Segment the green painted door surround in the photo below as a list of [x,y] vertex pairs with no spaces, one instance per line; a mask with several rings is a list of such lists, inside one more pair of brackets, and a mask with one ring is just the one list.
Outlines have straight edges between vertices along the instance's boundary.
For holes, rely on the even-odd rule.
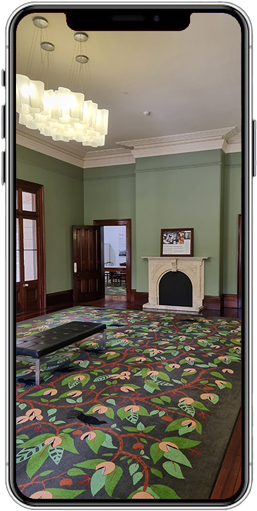
[[194,256],[209,256],[205,264],[205,295],[216,296],[223,294],[235,294],[237,289],[237,253],[238,215],[241,211],[241,154],[237,153],[224,155],[222,151],[218,150],[140,158],[133,164],[84,169],[17,145],[17,177],[29,181],[42,184],[44,188],[45,212],[46,268],[47,294],[72,289],[72,260],[71,225],[92,224],[93,220],[102,219],[130,218],[132,222],[132,288],[139,292],[148,292],[148,263],[141,256],[160,256],[160,229],[177,227],[181,228],[194,227]]

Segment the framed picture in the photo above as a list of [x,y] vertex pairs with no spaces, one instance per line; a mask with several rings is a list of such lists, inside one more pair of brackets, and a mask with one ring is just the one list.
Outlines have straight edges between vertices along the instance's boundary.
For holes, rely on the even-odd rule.
[[168,257],[176,256],[193,257],[193,228],[175,228],[171,229],[161,229],[161,256],[170,256]]

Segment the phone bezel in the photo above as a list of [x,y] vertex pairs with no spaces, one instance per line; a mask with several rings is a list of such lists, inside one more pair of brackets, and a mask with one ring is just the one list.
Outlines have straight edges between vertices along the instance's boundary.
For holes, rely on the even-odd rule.
[[[44,3],[36,5],[30,4],[23,6],[13,14],[7,25],[6,91],[6,225],[7,240],[6,245],[8,267],[6,273],[6,339],[7,347],[6,352],[7,358],[6,365],[8,378],[7,419],[7,485],[10,493],[15,500],[31,507],[31,501],[22,498],[15,486],[15,473],[14,452],[15,429],[14,425],[15,409],[15,388],[13,375],[15,374],[15,292],[15,231],[14,227],[15,217],[15,195],[16,141],[15,132],[16,124],[15,101],[15,33],[17,25],[20,19],[29,13],[62,12],[79,9],[93,9],[97,14],[113,10],[146,11],[150,8],[157,9],[173,10],[177,8],[194,12],[221,12],[233,15],[239,21],[242,30],[242,167],[244,174],[242,181],[242,211],[244,207],[242,230],[242,297],[242,331],[246,342],[242,366],[242,382],[247,384],[242,387],[243,429],[242,433],[243,441],[244,464],[243,468],[244,480],[240,493],[228,502],[204,501],[196,503],[189,501],[176,502],[176,506],[181,508],[218,507],[224,507],[233,505],[242,500],[250,490],[252,453],[251,440],[251,396],[252,368],[249,372],[249,359],[252,364],[251,350],[252,328],[252,291],[251,287],[252,277],[252,179],[253,169],[252,154],[253,146],[252,105],[252,33],[250,21],[239,8],[231,4],[208,3],[208,4],[178,3],[158,5],[154,3],[141,4],[111,5],[93,3],[85,5],[65,3],[61,4]],[[51,506],[70,509],[75,507],[70,502],[56,501],[51,502]],[[33,507],[48,508],[47,500],[43,507],[40,502],[34,501]],[[76,501],[76,507],[82,507],[87,501]],[[101,509],[102,505],[89,502],[92,507]],[[104,501],[104,505],[116,505],[115,501]],[[130,504],[123,502],[125,507]],[[161,506],[166,502],[160,501]]]

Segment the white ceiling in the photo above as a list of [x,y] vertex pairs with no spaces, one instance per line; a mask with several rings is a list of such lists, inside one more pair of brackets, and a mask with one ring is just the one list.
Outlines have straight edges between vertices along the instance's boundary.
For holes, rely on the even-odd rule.
[[[55,142],[48,137],[44,137],[37,132],[18,125],[18,132],[38,142],[43,140],[54,147],[82,158],[89,152],[91,156],[95,150],[117,149],[117,142],[181,134],[236,126],[240,127],[240,89],[241,83],[240,72],[240,57],[241,31],[238,22],[227,14],[192,14],[190,26],[183,32],[89,32],[84,24],[90,39],[85,43],[75,43],[73,36],[74,32],[66,25],[66,18],[64,14],[44,13],[49,22],[48,28],[41,30],[34,27],[32,20],[35,14],[31,14],[22,19],[17,28],[17,73],[24,74],[33,79],[42,79],[48,88],[68,87],[75,92],[83,92],[87,99],[91,99],[101,107],[109,110],[109,130],[104,148],[87,148],[76,142]],[[51,41],[55,46],[55,52],[49,53],[40,51],[40,41]],[[89,58],[89,63],[81,67],[75,60],[77,54],[86,54]],[[144,116],[143,111],[151,111],[150,115]]]

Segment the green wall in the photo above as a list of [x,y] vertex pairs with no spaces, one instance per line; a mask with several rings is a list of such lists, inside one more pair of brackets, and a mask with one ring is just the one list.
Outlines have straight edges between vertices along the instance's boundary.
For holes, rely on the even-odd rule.
[[106,167],[102,167],[84,170],[84,223],[91,225],[94,220],[111,219],[131,219],[131,224],[132,238],[131,242],[132,248],[132,288],[136,288],[136,266],[135,262],[136,252],[136,248],[135,244],[136,238],[135,207],[135,172],[134,164],[128,164]]
[[78,224],[91,224],[98,219],[132,219],[132,288],[145,293],[148,289],[148,263],[141,256],[160,256],[160,234],[162,228],[182,227],[194,227],[194,256],[209,256],[205,264],[205,294],[215,296],[223,294],[235,294],[237,287],[237,238],[238,215],[241,210],[241,153],[223,155],[221,150],[206,151],[173,155],[140,158],[133,164],[84,169],[71,165],[17,145],[17,177],[26,180],[44,185],[45,211],[46,267],[47,293],[72,289],[72,249],[71,226]]
[[205,263],[205,295],[221,295],[219,276],[220,272],[220,212],[222,196],[221,191],[221,151],[206,151],[204,152],[143,158],[136,161],[136,229],[137,269],[137,291],[147,291],[148,261],[141,259],[141,256],[160,256],[160,234],[162,228],[194,228],[194,256],[206,256],[211,257]]
[[73,285],[72,280],[72,225],[83,224],[83,172],[80,168],[23,147],[17,145],[17,178],[44,185],[45,227],[46,272],[46,293],[52,293],[72,289]]
[[[182,227],[194,227],[194,256],[208,256],[209,258],[205,263],[205,294],[216,296],[226,293],[235,293],[237,276],[235,266],[237,246],[236,210],[240,210],[240,198],[237,193],[240,188],[240,166],[235,168],[235,161],[240,163],[240,155],[226,155],[220,150],[141,158],[137,159],[134,165],[129,165],[84,169],[84,199],[85,223],[92,223],[93,219],[132,218],[132,287],[139,292],[148,291],[148,260],[142,260],[142,256],[160,256],[160,234],[162,228]],[[229,231],[229,241],[226,235]]]

